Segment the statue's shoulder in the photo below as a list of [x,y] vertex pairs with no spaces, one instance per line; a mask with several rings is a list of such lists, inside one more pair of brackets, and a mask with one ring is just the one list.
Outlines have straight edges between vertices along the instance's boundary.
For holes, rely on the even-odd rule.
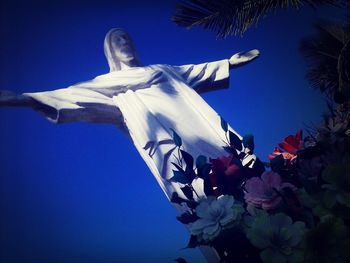
[[161,71],[173,70],[173,66],[168,64],[153,64],[146,67],[149,67],[151,69]]
[[137,75],[139,74],[143,74],[147,72],[150,74],[155,71],[166,71],[173,70],[173,66],[166,64],[152,64],[150,65],[138,67],[133,67],[128,69],[115,71],[110,72],[96,76],[93,80],[94,81],[101,81],[108,80],[120,77],[124,77],[135,74]]

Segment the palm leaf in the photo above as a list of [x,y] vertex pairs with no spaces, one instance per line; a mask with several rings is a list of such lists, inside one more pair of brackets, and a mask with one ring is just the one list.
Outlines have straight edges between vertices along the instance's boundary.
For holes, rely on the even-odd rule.
[[316,7],[322,4],[336,4],[343,1],[339,0],[185,0],[180,2],[177,6],[175,14],[172,18],[173,21],[179,25],[189,28],[196,26],[200,26],[213,31],[217,34],[217,37],[225,38],[229,35],[243,34],[246,30],[254,24],[258,24],[259,20],[270,12],[280,9],[292,8],[297,9],[305,5]]
[[316,32],[315,36],[304,39],[301,43],[300,50],[307,62],[308,66],[306,77],[313,88],[318,89],[327,95],[331,99],[335,99],[338,103],[342,99],[338,96],[347,97],[350,89],[349,87],[350,81],[349,74],[350,42],[350,31],[347,23],[338,24],[330,21],[319,21],[315,26]]

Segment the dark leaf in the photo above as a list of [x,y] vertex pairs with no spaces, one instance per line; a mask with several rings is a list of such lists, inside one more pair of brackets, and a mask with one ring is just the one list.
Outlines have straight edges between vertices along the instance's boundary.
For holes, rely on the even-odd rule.
[[201,169],[207,162],[207,157],[202,155],[199,155],[196,160],[196,165],[197,169]]
[[142,148],[146,150],[152,147],[154,143],[153,141],[148,141],[144,147]]
[[185,172],[182,167],[177,164],[173,162],[171,162],[178,170],[184,173],[185,173]]
[[198,221],[198,216],[195,214],[193,214],[189,212],[186,212],[182,214],[181,215],[176,217],[178,221],[179,221],[184,224],[192,223],[196,221],[197,219]]
[[311,87],[319,90],[327,96],[331,100],[335,99],[335,101],[339,103],[343,100],[342,96],[349,92],[350,71],[348,66],[350,56],[349,27],[345,26],[346,23],[336,23],[333,21],[319,21],[314,28],[315,32],[314,36],[303,39],[301,43],[300,50],[308,65],[308,70],[306,75]]
[[194,248],[198,246],[199,244],[199,243],[196,236],[195,235],[191,235],[190,238],[190,239],[187,246],[185,247],[188,248]]
[[207,178],[210,172],[211,168],[211,164],[207,163],[202,167],[202,168],[198,170],[198,177],[203,178],[201,179]]
[[189,200],[193,200],[193,192],[191,188],[192,187],[190,187],[187,185],[181,188],[181,189],[184,194]]
[[284,164],[285,162],[283,157],[281,153],[280,155],[278,155],[271,160],[270,159],[271,168],[273,171],[278,173],[284,168]]
[[192,170],[193,168],[194,160],[192,156],[190,154],[183,150],[180,150],[181,153],[184,160],[185,160],[186,166],[191,168]]
[[253,166],[252,169],[256,175],[261,175],[264,171],[265,173],[265,166],[263,162],[260,162],[262,161],[258,158],[257,157]]
[[187,184],[191,182],[187,176],[186,174],[181,171],[179,171],[173,170],[173,174],[174,174],[169,180],[173,182],[179,182],[177,183]]
[[228,125],[226,121],[221,117],[220,116],[221,121],[221,125],[222,129],[226,132],[228,131]]
[[298,158],[303,159],[312,159],[313,157],[321,155],[322,153],[320,146],[316,145],[316,146],[311,147],[300,150],[297,152]]
[[231,131],[229,131],[229,135],[230,145],[232,146],[239,151],[242,151],[243,147],[242,146],[242,142],[236,134]]
[[183,170],[183,168],[177,164],[173,162],[171,162],[175,167],[187,177],[188,181],[188,183],[191,183],[196,176],[195,172],[194,171],[194,170],[189,167],[186,167],[186,170]]
[[186,203],[189,208],[194,209],[198,206],[199,203],[195,202],[197,201],[190,200],[186,200]]
[[181,0],[177,6],[175,15],[171,19],[180,26],[188,28],[195,26],[200,26],[216,33],[217,37],[225,38],[230,35],[235,35],[242,34],[248,30],[252,25],[256,25],[259,21],[270,13],[274,12],[279,9],[291,8],[298,9],[304,6],[318,7],[322,4],[338,4],[345,2],[347,1],[333,0],[280,0],[276,1],[266,0],[210,0]]
[[176,146],[180,147],[182,144],[182,140],[180,136],[172,129],[171,129],[173,132],[173,139]]
[[224,150],[229,153],[232,154],[236,154],[237,156],[236,150],[233,148],[229,146],[223,146]]
[[190,185],[192,182],[196,177],[195,171],[192,169],[188,168],[187,170],[186,168],[186,175],[189,180],[190,180]]
[[204,182],[204,192],[206,196],[212,196],[214,195],[213,186],[213,185],[209,177],[210,176],[207,176],[203,178]]
[[254,146],[255,148],[254,141],[254,136],[252,134],[248,134],[243,137],[243,145],[247,148],[249,148],[251,152],[249,153],[253,153],[254,151]]
[[186,164],[186,168],[185,172],[187,177],[190,181],[190,184],[196,176],[196,175],[193,169],[194,161],[193,157],[188,153],[186,151],[180,150],[183,158],[184,159]]
[[169,200],[173,203],[179,204],[186,203],[189,208],[194,209],[198,206],[198,203],[192,200],[187,200],[180,197],[179,197],[178,193],[174,192],[171,197],[171,200]]
[[186,201],[186,200],[180,197],[179,197],[178,193],[174,192],[173,193],[170,200],[172,203],[180,204]]

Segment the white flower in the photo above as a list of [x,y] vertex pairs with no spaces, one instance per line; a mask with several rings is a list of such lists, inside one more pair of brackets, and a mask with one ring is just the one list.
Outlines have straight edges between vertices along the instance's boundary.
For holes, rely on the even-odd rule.
[[207,241],[212,240],[219,235],[220,231],[226,227],[229,227],[234,221],[239,220],[243,211],[243,207],[240,205],[234,204],[234,200],[233,196],[226,195],[224,196],[220,196],[217,200],[215,197],[211,196],[205,199],[201,200],[195,211],[199,219],[192,223],[188,225],[192,235],[196,235],[200,239]]

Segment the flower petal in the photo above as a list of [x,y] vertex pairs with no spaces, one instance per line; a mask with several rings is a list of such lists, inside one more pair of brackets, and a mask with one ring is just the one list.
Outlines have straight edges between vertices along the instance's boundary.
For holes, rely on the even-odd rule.
[[234,220],[234,215],[233,211],[230,213],[224,214],[226,215],[219,220],[221,221],[219,221],[222,226],[225,226],[230,223]]
[[292,154],[295,154],[297,152],[298,148],[296,148],[290,144],[286,142],[283,142],[278,144],[280,148],[281,148],[286,151]]
[[279,188],[281,184],[282,180],[279,174],[274,172],[266,172],[261,175],[261,177],[262,181],[268,185],[268,186],[276,188]]
[[272,199],[266,200],[263,202],[262,203],[262,208],[265,210],[269,210],[274,209],[278,207],[282,200],[282,198],[278,196],[277,196]]
[[205,234],[212,235],[219,230],[220,227],[218,223],[217,223],[215,224],[214,224],[205,228],[204,230],[203,228],[203,233]]
[[262,181],[260,178],[256,177],[252,177],[252,178],[246,181],[245,188],[247,192],[254,196],[260,196],[264,194],[266,190],[266,186]]
[[291,218],[288,216],[282,213],[278,213],[272,216],[271,217],[271,223],[275,228],[279,228],[288,227],[293,223]]

